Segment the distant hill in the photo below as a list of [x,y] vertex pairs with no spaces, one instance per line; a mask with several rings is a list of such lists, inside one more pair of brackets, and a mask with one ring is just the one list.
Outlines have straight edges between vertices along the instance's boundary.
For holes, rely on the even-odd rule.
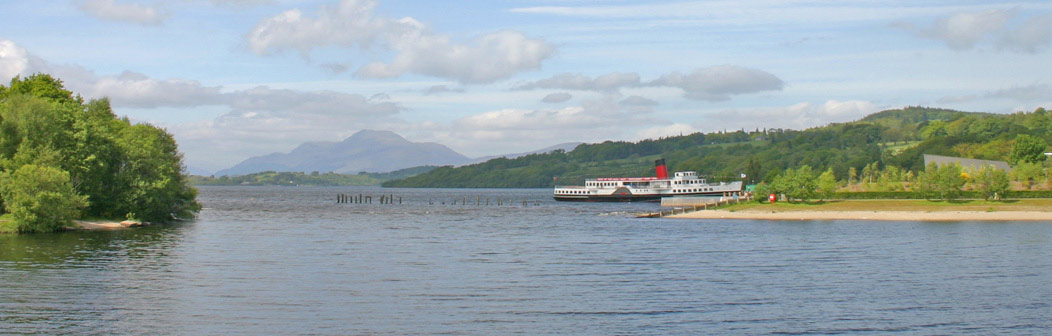
[[473,160],[475,162],[484,162],[496,158],[502,158],[513,159],[528,155],[550,153],[557,150],[561,150],[567,152],[571,151],[578,146],[585,143],[581,142],[568,142],[555,145],[541,149],[528,152],[498,155],[480,157]]
[[242,185],[261,186],[265,185],[288,186],[376,186],[387,180],[406,178],[430,171],[436,168],[435,166],[421,166],[419,167],[408,168],[386,173],[371,173],[347,174],[313,172],[309,173],[297,172],[280,172],[268,171],[237,176],[222,176],[218,177],[194,175],[189,176],[190,182],[195,185]]
[[340,142],[312,142],[301,145],[289,153],[276,153],[250,158],[228,169],[217,172],[215,176],[236,176],[268,171],[283,172],[331,172],[347,174],[354,174],[360,172],[389,172],[401,169],[423,166],[457,165],[472,162],[470,158],[464,156],[443,145],[435,143],[419,143],[411,142],[392,132],[386,131],[363,130]]
[[839,180],[846,180],[852,170],[861,175],[867,166],[893,166],[912,171],[924,170],[922,153],[978,159],[1006,161],[1015,138],[1024,133],[1052,143],[1052,115],[1043,109],[1025,113],[999,114],[968,112],[922,107],[909,107],[879,112],[854,122],[836,123],[804,130],[770,129],[750,131],[700,133],[634,142],[616,141],[579,145],[572,150],[528,155],[512,159],[496,158],[485,162],[457,167],[439,167],[427,173],[382,183],[386,187],[551,187],[555,185],[579,185],[587,178],[629,176],[653,176],[653,159],[666,157],[670,171],[694,170],[711,181],[737,180],[745,173],[747,182],[758,182],[779,174],[786,169],[807,165],[818,171],[832,169]]

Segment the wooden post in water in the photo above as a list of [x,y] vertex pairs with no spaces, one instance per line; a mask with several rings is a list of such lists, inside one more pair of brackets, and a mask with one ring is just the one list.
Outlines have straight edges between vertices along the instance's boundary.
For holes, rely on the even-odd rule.
[[398,198],[398,203],[401,204],[402,204],[402,198],[400,195]]
[[372,196],[365,196],[365,202],[371,204],[372,200]]

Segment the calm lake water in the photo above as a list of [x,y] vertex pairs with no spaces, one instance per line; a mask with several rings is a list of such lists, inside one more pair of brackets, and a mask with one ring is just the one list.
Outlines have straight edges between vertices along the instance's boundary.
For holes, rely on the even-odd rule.
[[[195,222],[122,231],[0,236],[0,334],[213,334],[451,335],[554,334],[609,335],[728,334],[1047,334],[1052,326],[1052,223],[972,222],[774,221],[637,219],[625,214],[654,209],[655,204],[605,204],[559,203],[550,200],[550,190],[323,188],[291,187],[201,187],[200,199],[205,208]],[[335,204],[335,194],[395,195],[403,204]]]

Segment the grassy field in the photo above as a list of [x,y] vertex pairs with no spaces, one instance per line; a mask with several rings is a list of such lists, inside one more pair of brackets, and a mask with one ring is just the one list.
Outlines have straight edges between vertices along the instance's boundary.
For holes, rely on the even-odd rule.
[[721,207],[720,210],[735,211],[752,211],[777,212],[800,211],[918,211],[922,212],[945,211],[1031,211],[1052,212],[1052,199],[1022,199],[1018,200],[995,201],[967,200],[949,202],[943,201],[911,200],[852,200],[798,203],[779,202],[774,204],[753,202],[748,202]]

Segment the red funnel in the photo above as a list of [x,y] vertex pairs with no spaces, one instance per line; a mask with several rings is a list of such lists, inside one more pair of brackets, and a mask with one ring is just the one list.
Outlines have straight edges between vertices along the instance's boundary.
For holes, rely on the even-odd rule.
[[659,179],[666,179],[668,178],[668,174],[665,162],[664,158],[655,161],[656,177]]

